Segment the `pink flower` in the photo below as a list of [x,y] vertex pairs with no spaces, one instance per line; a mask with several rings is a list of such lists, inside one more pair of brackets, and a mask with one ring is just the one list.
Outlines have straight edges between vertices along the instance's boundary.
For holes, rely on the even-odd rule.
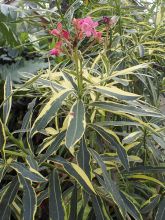
[[50,49],[50,54],[55,56],[59,56],[62,51],[62,47],[61,49],[62,45],[62,42],[60,41],[56,43],[55,46],[51,51]]
[[93,34],[95,39],[99,42],[101,41],[102,37],[102,33],[100,32],[95,31]]
[[68,31],[64,29],[63,28],[61,23],[60,22],[57,24],[57,28],[52,30],[50,33],[55,36],[59,38],[63,38],[64,39],[69,40],[70,35]]
[[65,30],[62,30],[62,34],[61,35],[64,39],[69,40],[70,36],[69,32]]
[[50,54],[55,56],[59,56],[60,55],[60,51],[58,49],[54,48],[51,50],[50,49]]
[[83,34],[84,34],[88,37],[92,36],[93,34],[93,37],[96,31],[95,29],[98,25],[98,22],[94,22],[91,18],[92,17],[86,17],[88,18],[79,19],[75,19],[74,17],[73,21],[73,25],[74,25],[78,35],[78,38],[81,39]]

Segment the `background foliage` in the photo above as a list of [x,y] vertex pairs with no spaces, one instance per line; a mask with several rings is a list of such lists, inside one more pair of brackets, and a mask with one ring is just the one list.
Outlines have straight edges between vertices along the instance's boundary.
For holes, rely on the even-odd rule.
[[[118,0],[92,1],[36,1],[5,1],[0,4],[0,73],[1,77],[0,142],[0,206],[1,214],[0,219],[29,219],[79,219],[97,220],[108,219],[151,219],[160,220],[165,218],[165,187],[164,183],[165,161],[165,145],[164,112],[160,112],[160,96],[164,96],[165,86],[164,79],[165,13],[165,6],[163,1],[159,0],[151,2],[145,1],[122,1]],[[49,50],[53,48],[55,40],[48,32],[60,21],[70,31],[73,17],[82,17],[91,16],[95,20],[100,22],[99,30],[103,32],[103,37],[106,38],[105,25],[101,23],[102,16],[115,17],[118,22],[110,29],[107,41],[99,44],[91,45],[90,40],[84,39],[80,46],[77,54],[78,66],[64,55],[60,57],[49,57]],[[77,82],[77,73],[82,72],[82,83],[80,88]]]

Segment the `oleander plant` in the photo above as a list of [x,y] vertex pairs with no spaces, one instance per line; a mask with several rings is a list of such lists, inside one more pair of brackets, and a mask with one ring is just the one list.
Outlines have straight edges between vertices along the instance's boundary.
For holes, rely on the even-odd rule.
[[[144,1],[98,0],[34,1],[14,1],[15,5],[9,2],[0,3],[0,27],[2,27],[0,44],[3,49],[0,58],[3,62],[0,73],[0,220],[91,220],[165,220],[165,109],[160,105],[165,93],[165,4],[162,0]],[[27,61],[24,51],[31,57]],[[19,28],[23,28],[24,32],[19,32]]]

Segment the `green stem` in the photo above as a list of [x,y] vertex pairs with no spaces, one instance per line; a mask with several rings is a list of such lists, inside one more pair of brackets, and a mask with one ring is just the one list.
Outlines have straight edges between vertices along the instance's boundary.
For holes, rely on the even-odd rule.
[[9,140],[10,140],[18,147],[19,147],[27,156],[28,152],[24,147],[24,145],[22,141],[17,139],[13,136],[14,135],[9,132],[8,128],[5,128],[5,131],[8,136]]
[[83,83],[82,70],[82,61],[79,59],[78,50],[79,49],[75,48],[74,53],[74,59],[76,71],[77,79],[78,91],[78,95],[80,99],[82,96]]
[[5,154],[14,155],[14,156],[18,156],[26,158],[26,154],[13,151],[7,150],[5,150]]

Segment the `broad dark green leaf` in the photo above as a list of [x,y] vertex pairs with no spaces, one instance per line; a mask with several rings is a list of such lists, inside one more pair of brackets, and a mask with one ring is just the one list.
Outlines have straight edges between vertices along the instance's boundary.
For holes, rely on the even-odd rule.
[[25,165],[19,162],[14,162],[10,164],[10,165],[16,172],[20,174],[25,178],[32,181],[37,182],[44,182],[48,180],[42,176],[38,171],[32,168],[28,169],[29,168],[25,167]]
[[93,125],[90,126],[99,133],[102,137],[102,138],[106,140],[115,147],[119,158],[121,162],[127,171],[129,170],[129,167],[128,156],[124,147],[120,141],[120,139],[118,137],[113,131],[109,130],[106,129],[99,126]]
[[50,176],[49,183],[49,218],[52,220],[64,220],[65,216],[65,212],[63,204],[62,194],[61,190],[60,183],[57,171],[54,169],[51,174]]
[[31,184],[31,181],[30,181],[26,179],[20,175],[19,176],[20,183],[23,185],[23,220],[33,220],[35,219],[35,215],[37,210],[37,200],[35,191]]
[[5,125],[7,123],[11,108],[12,100],[12,95],[11,97],[12,91],[12,82],[10,74],[9,73],[6,77],[6,80],[4,86],[4,100],[6,100],[10,95],[10,98],[4,103],[3,108],[3,121]]
[[110,193],[110,195],[117,206],[118,206],[121,213],[124,218],[125,218],[126,215],[126,211],[125,204],[120,194],[119,189],[118,189],[116,184],[111,178],[111,177],[108,173],[106,169],[106,167],[104,163],[101,158],[97,152],[91,149],[90,150],[90,151],[93,157],[99,165],[102,170],[104,181],[105,190],[106,190],[109,195]]
[[10,220],[10,206],[12,203],[18,191],[19,187],[19,182],[17,177],[14,177],[8,188],[5,192],[5,193],[2,198],[0,204],[0,219],[3,220]]
[[91,175],[90,170],[91,172],[90,161],[90,154],[87,148],[86,144],[85,137],[83,136],[80,142],[80,148],[77,155],[77,160],[79,165],[84,171],[89,178],[90,179],[91,179]]
[[85,113],[85,108],[83,102],[81,100],[77,100],[73,105],[70,111],[69,116],[68,126],[66,136],[66,146],[69,148],[73,146],[80,140],[83,135],[85,131],[86,124]]
[[41,131],[39,130],[44,129],[49,122],[55,115],[62,104],[62,103],[65,99],[71,92],[71,90],[65,89],[67,90],[62,90],[62,91],[52,96],[48,103],[47,103],[38,116],[33,125],[31,132],[32,135],[38,131]]
[[158,207],[158,209],[156,215],[155,220],[164,220],[165,218],[165,197],[163,197]]
[[46,160],[47,160],[49,156],[50,156],[54,153],[59,149],[60,145],[63,140],[65,136],[66,131],[65,133],[65,131],[61,132],[56,136],[56,137],[49,147],[48,148],[45,154],[41,157],[40,162],[41,163],[42,163]]

